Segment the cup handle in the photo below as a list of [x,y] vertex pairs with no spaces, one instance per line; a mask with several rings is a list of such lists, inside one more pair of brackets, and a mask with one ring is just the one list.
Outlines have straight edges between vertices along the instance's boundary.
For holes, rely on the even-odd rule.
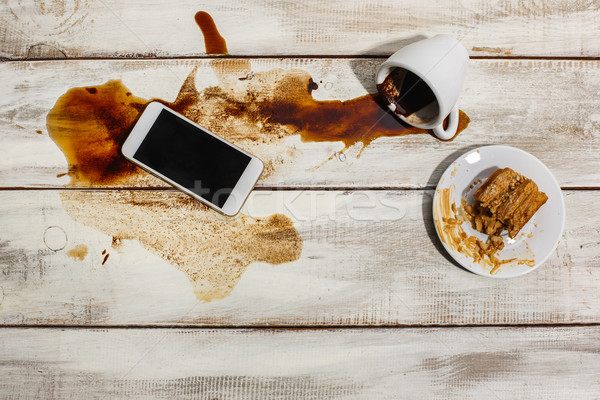
[[459,116],[459,112],[458,105],[455,105],[451,111],[448,117],[448,125],[446,129],[443,128],[443,122],[439,125],[433,128],[432,130],[436,136],[440,139],[444,140],[448,140],[454,137],[456,133],[458,126]]

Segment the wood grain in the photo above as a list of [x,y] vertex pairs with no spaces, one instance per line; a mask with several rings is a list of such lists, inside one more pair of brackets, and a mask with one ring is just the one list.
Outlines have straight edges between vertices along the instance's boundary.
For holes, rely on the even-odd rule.
[[[582,61],[472,60],[459,106],[472,118],[470,126],[452,142],[443,143],[428,134],[376,139],[356,158],[363,144],[353,145],[340,157],[324,162],[344,147],[342,142],[304,143],[295,135],[250,149],[276,164],[275,172],[261,181],[258,187],[362,187],[431,188],[435,186],[445,168],[461,154],[474,147],[489,144],[511,145],[532,153],[548,166],[563,187],[600,187],[600,158],[596,156],[600,151],[600,61]],[[66,158],[46,133],[46,116],[58,98],[72,87],[99,85],[111,79],[121,79],[134,94],[146,99],[157,97],[169,101],[174,100],[183,82],[193,68],[199,66],[195,85],[200,89],[217,85],[218,81],[209,60],[189,60],[127,61],[16,62],[0,64],[0,84],[5,90],[0,102],[0,129],[4,154],[0,162],[0,187],[61,187],[70,180],[68,176],[56,177],[67,172]],[[278,68],[307,71],[320,86],[312,95],[319,100],[346,100],[375,92],[373,77],[380,60],[366,59],[252,59],[252,71],[271,71]],[[240,138],[251,133],[239,131]],[[164,185],[157,179],[153,185]],[[236,75],[227,78],[237,81]]]
[[598,327],[568,328],[373,329],[363,330],[218,330],[138,329],[114,330],[35,329],[0,329],[0,391],[11,398],[69,398],[89,396],[119,398],[282,399],[429,399],[534,398],[557,399],[565,398],[594,399],[600,390],[600,355],[598,351],[600,331]]
[[[110,221],[115,232],[125,218],[131,226],[144,223],[134,211],[145,204],[178,204],[166,199],[182,197],[177,191],[135,191],[135,198],[127,191],[72,190],[0,191],[0,265],[3,299],[0,305],[0,324],[23,325],[63,324],[72,325],[151,325],[246,326],[275,325],[298,326],[349,325],[562,324],[600,322],[600,300],[597,294],[597,283],[600,278],[598,243],[600,219],[595,207],[600,200],[600,191],[566,191],[567,221],[564,235],[555,253],[537,270],[516,279],[490,279],[467,272],[449,260],[435,233],[431,216],[432,200],[430,191],[255,191],[242,212],[257,217],[280,213],[290,216],[303,241],[300,260],[279,265],[257,262],[250,265],[231,294],[223,299],[206,303],[196,299],[193,286],[183,272],[154,252],[150,233],[124,240],[118,248],[113,247],[112,231],[103,229]],[[180,244],[171,248],[170,256],[174,259],[183,254],[196,254],[202,259],[202,243],[190,241],[176,226],[164,234]],[[82,195],[77,205],[79,215],[89,214],[94,226],[84,225],[65,211],[64,192]],[[147,218],[175,226],[179,217],[182,226],[192,217],[183,213],[180,207],[172,206],[170,222],[150,208],[142,208]],[[131,199],[131,210],[114,212],[116,195]],[[89,250],[82,260],[65,253],[82,245]],[[147,225],[147,231],[159,230],[155,225]],[[203,227],[204,221],[195,219],[193,223]],[[111,254],[105,264],[103,250]],[[130,231],[145,230],[143,225]]]
[[389,55],[405,44],[423,37],[443,33],[458,37],[472,55],[493,56],[599,57],[600,46],[598,42],[600,10],[595,1],[473,0],[426,2],[372,0],[360,3],[341,1],[316,0],[287,3],[247,0],[230,3],[214,0],[200,2],[189,0],[179,1],[176,8],[169,2],[147,2],[135,7],[127,3],[111,0],[71,0],[67,1],[28,2],[18,1],[5,3],[0,12],[0,41],[3,45],[0,56],[8,59],[104,57],[130,58],[135,57],[197,57],[206,55],[200,29],[195,25],[194,16],[197,11],[207,11],[212,15],[226,40],[230,55]]
[[[0,398],[59,398],[346,399],[597,398],[600,391],[600,268],[600,214],[596,211],[600,198],[600,60],[600,8],[595,0],[471,0],[426,2],[370,0],[359,2],[313,0],[300,2],[214,1],[146,2],[135,4],[110,0],[10,1],[0,4],[0,9],[0,126],[0,340]],[[222,233],[241,222],[185,211],[181,194],[148,177],[95,190],[68,187],[67,160],[48,134],[45,119],[59,97],[72,87],[89,87],[120,78],[136,96],[173,101],[187,76],[197,67],[196,87],[202,89],[233,81],[242,89],[255,75],[276,69],[306,71],[320,87],[311,93],[316,100],[347,100],[375,92],[374,75],[383,58],[410,42],[441,33],[457,37],[473,57],[459,104],[473,122],[454,142],[443,143],[428,135],[378,138],[362,151],[359,143],[340,155],[342,142],[302,142],[297,134],[255,149],[278,167],[262,179],[242,212],[258,218],[281,212],[302,246],[277,247],[277,234],[263,231],[259,247],[275,256],[250,264],[227,297],[209,302],[198,301],[187,271],[172,260],[214,261],[188,226]],[[547,164],[564,188],[588,189],[564,191],[567,214],[565,232],[555,253],[538,270],[517,279],[493,280],[464,271],[449,259],[436,236],[431,215],[431,189],[435,186],[445,168],[464,151],[486,144],[508,144],[530,152]],[[209,57],[193,15],[202,9],[212,15],[232,57]],[[222,255],[238,236],[211,242],[210,254]],[[242,251],[243,262],[257,258]],[[162,234],[170,241],[158,249]],[[239,75],[240,64],[252,67]],[[284,255],[289,247],[301,253]]]

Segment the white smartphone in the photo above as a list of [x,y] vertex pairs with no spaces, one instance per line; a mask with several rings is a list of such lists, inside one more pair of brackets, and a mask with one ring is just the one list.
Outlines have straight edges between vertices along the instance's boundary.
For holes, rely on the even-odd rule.
[[228,216],[232,216],[238,213],[262,173],[264,166],[259,159],[203,128],[180,114],[157,102],[151,102],[146,107],[122,146],[122,153],[125,158],[203,203]]

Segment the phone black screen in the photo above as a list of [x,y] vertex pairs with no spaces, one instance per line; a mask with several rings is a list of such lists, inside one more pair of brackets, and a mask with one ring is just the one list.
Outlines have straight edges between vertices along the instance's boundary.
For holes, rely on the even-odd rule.
[[250,162],[250,157],[166,110],[162,110],[148,133],[135,153],[134,158],[210,202],[222,208],[234,187]]

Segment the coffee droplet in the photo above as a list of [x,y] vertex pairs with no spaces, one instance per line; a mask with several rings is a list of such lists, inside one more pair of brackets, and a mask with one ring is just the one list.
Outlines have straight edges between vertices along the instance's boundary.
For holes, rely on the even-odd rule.
[[67,256],[73,258],[77,260],[82,261],[84,260],[88,253],[88,248],[85,244],[80,244],[75,247],[67,252]]

